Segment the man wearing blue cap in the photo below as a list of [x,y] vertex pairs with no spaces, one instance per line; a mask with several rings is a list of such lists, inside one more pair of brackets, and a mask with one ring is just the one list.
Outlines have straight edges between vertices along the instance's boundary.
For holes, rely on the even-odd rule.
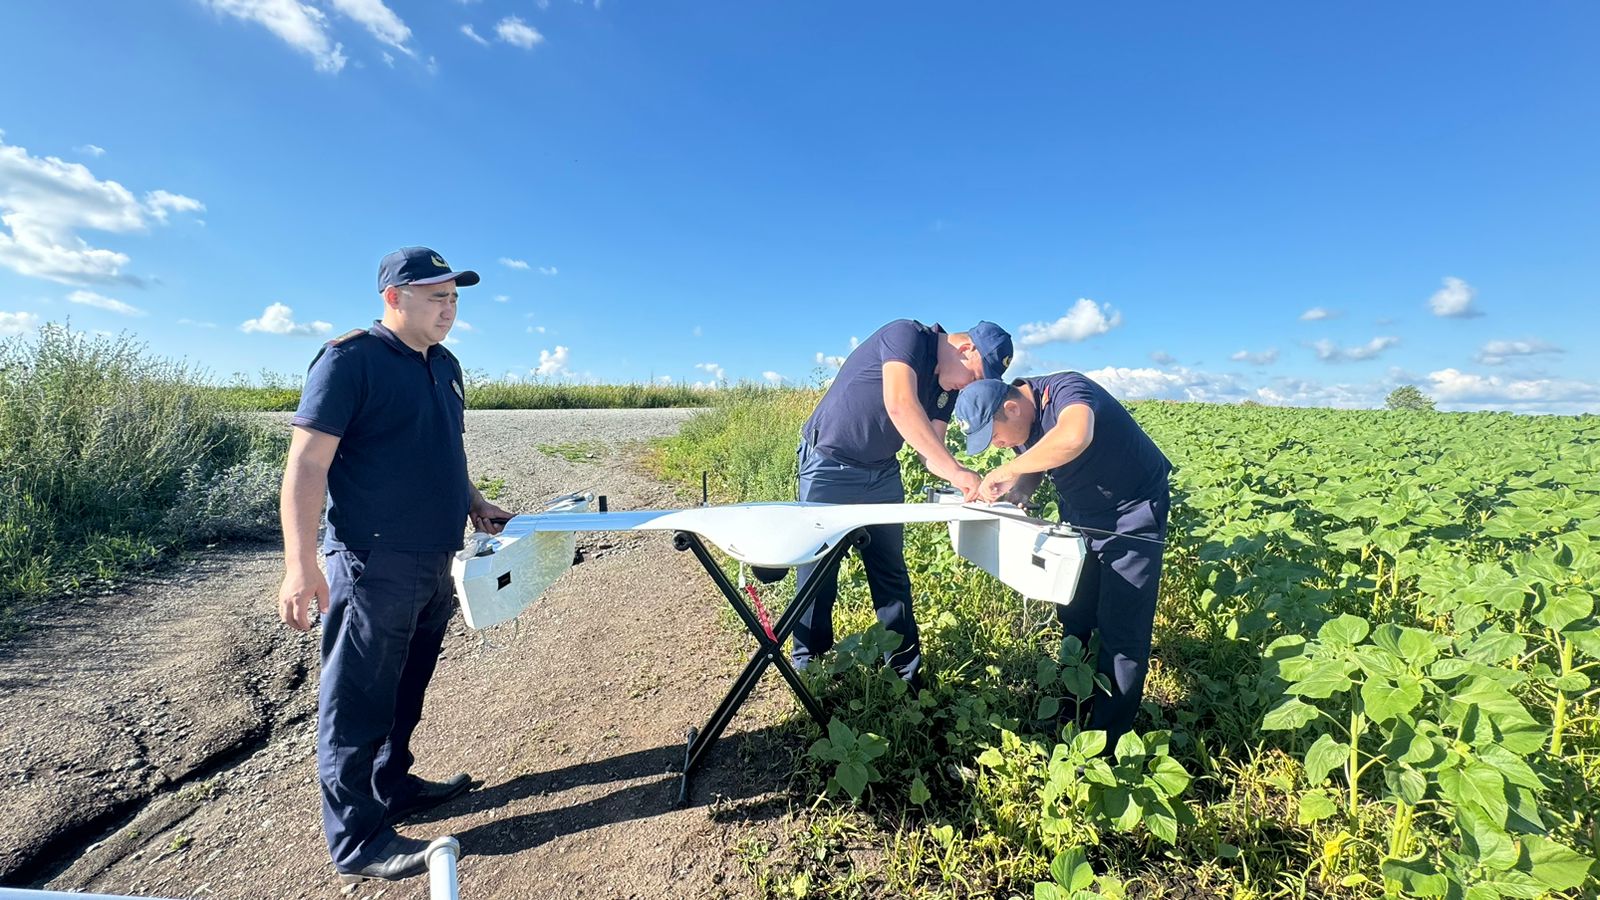
[[[295,417],[281,499],[287,573],[279,593],[280,616],[292,629],[308,630],[313,599],[322,615],[318,756],[325,831],[335,868],[346,883],[372,878],[394,880],[425,873],[427,842],[400,836],[392,826],[399,820],[456,796],[471,786],[465,772],[439,783],[411,775],[410,738],[421,717],[424,692],[434,670],[454,600],[449,561],[463,545],[463,525],[469,517],[476,529],[496,534],[510,514],[485,499],[469,480],[463,442],[465,398],[461,365],[442,344],[455,320],[458,288],[479,283],[475,271],[453,271],[435,251],[409,246],[385,256],[380,265],[378,286],[385,305],[382,320],[329,342],[312,363]],[[327,526],[322,547],[328,575],[319,571],[316,535],[327,496]]]
[[[900,503],[906,500],[896,453],[909,442],[933,474],[948,481],[970,499],[976,497],[982,479],[956,461],[944,445],[949,418],[959,391],[981,377],[998,378],[1011,363],[1012,338],[996,324],[982,321],[964,333],[948,334],[941,327],[901,318],[882,327],[853,350],[803,428],[798,452],[800,501],[831,503]],[[902,642],[885,661],[915,688],[920,685],[920,638],[912,607],[911,585],[904,558],[902,525],[869,526],[870,542],[859,550],[878,620]],[[824,578],[815,602],[796,624],[792,657],[798,670],[834,646],[832,611],[837,594],[837,569],[818,573],[815,564],[797,571],[797,591],[814,576]]]
[[1099,630],[1100,646],[1097,668],[1110,682],[1109,696],[1096,696],[1090,705],[1089,728],[1107,731],[1109,750],[1132,725],[1141,699],[1150,650],[1169,503],[1169,461],[1117,400],[1091,379],[1074,371],[1017,379],[1009,385],[997,380],[976,382],[961,393],[954,417],[967,436],[967,453],[976,455],[991,446],[1015,449],[1017,456],[986,474],[978,492],[980,500],[1026,502],[1047,472],[1056,486],[1062,520],[1083,528],[1089,552],[1071,604],[1055,608],[1065,634],[1076,636],[1087,645],[1092,631]]

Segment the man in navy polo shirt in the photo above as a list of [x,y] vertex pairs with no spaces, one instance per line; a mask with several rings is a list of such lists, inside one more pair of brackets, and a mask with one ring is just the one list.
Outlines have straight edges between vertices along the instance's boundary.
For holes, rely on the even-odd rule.
[[[978,378],[1000,376],[1011,362],[1012,338],[996,324],[981,321],[969,331],[955,334],[907,318],[887,323],[853,350],[803,428],[799,449],[798,500],[829,503],[900,503],[906,500],[896,453],[909,442],[932,473],[952,483],[971,500],[982,483],[978,475],[958,463],[944,445],[948,422],[958,392]],[[915,688],[920,684],[920,643],[903,549],[903,525],[878,525],[869,527],[870,541],[860,552],[878,620],[902,642],[885,661]],[[837,594],[836,568],[819,574],[824,580],[815,601],[795,626],[792,657],[799,670],[833,646],[832,610]],[[812,564],[797,571],[797,590],[818,573]]]
[[1098,629],[1101,644],[1096,668],[1110,681],[1110,693],[1092,700],[1088,727],[1107,732],[1109,750],[1132,725],[1140,702],[1148,664],[1169,505],[1169,461],[1116,399],[1090,378],[1074,371],[1017,379],[1009,385],[997,380],[977,382],[964,390],[956,406],[956,421],[967,435],[967,452],[976,455],[990,446],[1015,449],[1017,456],[986,474],[978,493],[982,501],[1026,502],[1047,472],[1056,487],[1062,521],[1083,527],[1089,551],[1073,601],[1055,609],[1065,632],[1088,644],[1091,632]]
[[[463,544],[463,525],[470,515],[474,528],[496,534],[510,515],[485,499],[469,480],[463,441],[465,403],[462,368],[442,343],[456,318],[457,288],[479,283],[475,271],[453,271],[436,252],[410,246],[389,254],[380,262],[379,287],[385,306],[382,320],[330,342],[312,363],[293,425],[281,503],[287,571],[279,595],[280,616],[291,628],[306,631],[313,598],[322,616],[318,757],[325,831],[335,868],[346,883],[371,878],[394,880],[426,872],[426,842],[397,835],[392,823],[457,795],[471,786],[466,773],[435,783],[412,775],[409,740],[421,717],[424,693],[435,667],[454,599],[449,562]],[[315,537],[327,497],[326,579],[319,569]]]

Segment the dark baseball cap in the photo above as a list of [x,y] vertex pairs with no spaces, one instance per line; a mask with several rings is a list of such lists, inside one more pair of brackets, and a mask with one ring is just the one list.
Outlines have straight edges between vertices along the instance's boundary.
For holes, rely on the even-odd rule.
[[958,396],[954,411],[954,420],[966,435],[966,450],[969,455],[976,455],[985,451],[991,443],[995,416],[1003,405],[1010,387],[1006,382],[996,379],[985,379],[974,382],[961,390]]
[[1011,335],[999,326],[989,321],[980,321],[966,332],[981,357],[983,364],[983,378],[988,379],[1000,379],[1011,364],[1013,356],[1013,344]]
[[453,271],[439,254],[426,247],[414,246],[401,248],[386,255],[380,262],[378,277],[378,288],[380,293],[390,286],[414,284],[419,285],[430,285],[454,280],[460,288],[475,285],[480,282],[480,276],[474,271]]

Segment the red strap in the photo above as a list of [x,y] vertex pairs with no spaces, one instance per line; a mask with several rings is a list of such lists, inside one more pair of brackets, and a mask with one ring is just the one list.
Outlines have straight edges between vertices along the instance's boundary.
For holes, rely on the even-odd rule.
[[769,640],[776,642],[776,639],[770,615],[760,600],[754,584],[745,584],[745,590],[755,606],[758,620]]

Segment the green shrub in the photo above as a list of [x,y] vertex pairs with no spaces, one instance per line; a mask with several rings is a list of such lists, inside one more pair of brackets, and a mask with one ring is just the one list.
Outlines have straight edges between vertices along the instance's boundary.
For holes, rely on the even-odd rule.
[[33,339],[13,338],[0,344],[0,602],[9,606],[105,579],[146,563],[187,542],[245,535],[263,536],[274,531],[278,484],[287,437],[230,409],[186,367],[149,356],[144,346],[127,337],[94,337],[72,332],[66,324],[48,324]]

